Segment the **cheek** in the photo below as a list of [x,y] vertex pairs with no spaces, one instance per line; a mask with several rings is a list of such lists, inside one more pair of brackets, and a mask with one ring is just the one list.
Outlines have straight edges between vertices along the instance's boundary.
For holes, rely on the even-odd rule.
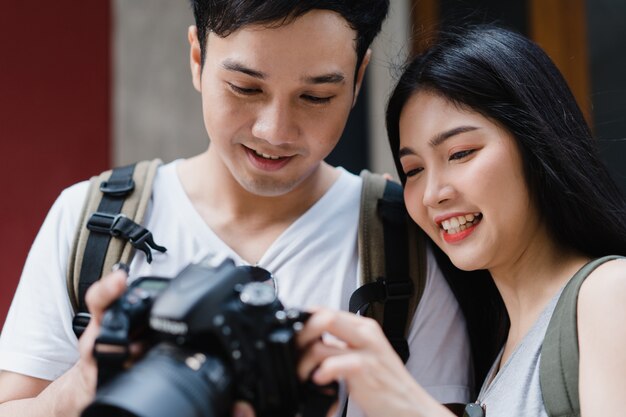
[[233,100],[218,93],[208,93],[203,95],[202,103],[203,105],[203,118],[210,137],[219,136],[224,136],[227,132],[231,132],[239,128],[249,117],[250,109],[245,108],[248,106],[237,103]]
[[499,210],[515,208],[528,199],[528,192],[520,161],[508,153],[501,152],[496,154],[485,163],[477,170],[466,177],[473,179],[472,184],[476,194],[484,200],[488,201],[496,206],[500,206]]
[[301,109],[301,113],[298,114],[299,126],[304,137],[313,139],[309,143],[323,153],[330,153],[337,144],[344,130],[349,112],[349,107],[341,106],[337,106],[330,108],[321,110]]

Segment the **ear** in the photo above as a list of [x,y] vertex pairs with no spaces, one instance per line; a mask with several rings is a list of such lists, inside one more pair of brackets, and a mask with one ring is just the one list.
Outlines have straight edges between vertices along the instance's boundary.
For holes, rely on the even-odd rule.
[[190,46],[190,65],[192,80],[194,87],[197,91],[201,91],[201,74],[202,70],[201,53],[200,45],[197,34],[197,28],[194,24],[188,28],[188,39]]
[[372,53],[371,49],[368,48],[364,56],[361,64],[358,70],[356,79],[355,84],[355,91],[352,105],[354,108],[364,78],[365,71],[370,61]]

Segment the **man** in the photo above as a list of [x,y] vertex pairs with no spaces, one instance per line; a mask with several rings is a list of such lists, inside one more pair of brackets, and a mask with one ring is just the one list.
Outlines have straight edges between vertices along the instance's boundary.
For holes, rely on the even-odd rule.
[[[185,266],[211,252],[225,253],[239,264],[256,264],[272,272],[278,284],[279,296],[286,305],[302,307],[320,305],[346,309],[350,294],[356,289],[358,272],[357,231],[361,179],[323,161],[337,144],[350,111],[356,101],[370,57],[369,45],[379,31],[388,8],[388,0],[348,1],[237,1],[193,1],[196,24],[188,30],[193,85],[202,95],[204,121],[211,144],[205,152],[187,160],[176,161],[159,168],[153,189],[151,210],[146,225],[159,244],[169,248],[149,265],[141,252],[136,255],[130,267],[132,278],[145,275],[173,276]],[[75,415],[93,396],[96,372],[91,352],[103,309],[124,290],[124,273],[118,272],[92,287],[87,301],[94,318],[78,344],[71,330],[72,308],[65,289],[67,257],[88,185],[81,183],[65,190],[52,208],[32,248],[0,341],[0,415]],[[427,390],[443,403],[468,402],[470,374],[463,364],[468,362],[469,350],[461,313],[433,258],[429,256],[427,285],[408,338],[412,354],[406,366]],[[349,407],[349,415],[359,415],[355,407]]]

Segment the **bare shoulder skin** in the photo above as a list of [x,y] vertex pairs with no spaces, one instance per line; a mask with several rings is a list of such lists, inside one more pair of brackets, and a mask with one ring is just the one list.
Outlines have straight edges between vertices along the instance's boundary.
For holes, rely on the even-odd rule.
[[624,415],[626,408],[626,331],[626,260],[614,260],[602,265],[587,278],[581,287],[578,304],[578,322],[580,357],[580,370],[579,379],[581,415],[587,417],[601,416],[606,417]]

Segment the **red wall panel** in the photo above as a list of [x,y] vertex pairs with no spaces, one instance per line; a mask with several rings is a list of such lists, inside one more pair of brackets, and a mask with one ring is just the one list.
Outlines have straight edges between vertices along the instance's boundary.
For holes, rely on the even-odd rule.
[[35,2],[11,1],[3,5],[0,15],[0,290],[0,326],[3,324],[29,248],[51,204],[63,188],[108,167],[110,163],[110,43],[110,2],[101,0],[82,2],[66,0],[59,0],[52,2]]

